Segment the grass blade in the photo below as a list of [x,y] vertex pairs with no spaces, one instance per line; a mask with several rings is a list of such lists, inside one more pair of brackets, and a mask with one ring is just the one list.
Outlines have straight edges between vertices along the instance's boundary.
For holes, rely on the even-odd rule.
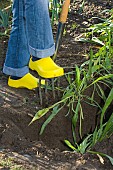
[[64,140],[64,141],[68,147],[72,149],[73,150],[78,152],[78,151],[68,140]]
[[59,109],[59,105],[58,105],[54,107],[52,113],[51,114],[46,120],[43,124],[41,128],[40,135],[41,135],[46,127],[52,120],[62,108],[61,106]]
[[98,154],[102,156],[107,157],[110,161],[113,166],[113,158],[106,154],[102,153],[89,150],[88,152],[94,154],[98,155],[96,154]]
[[100,122],[100,124],[101,126],[103,122],[103,118],[106,111],[108,107],[111,103],[113,100],[113,88],[112,88],[108,96],[108,98],[107,98],[103,108],[102,111]]
[[38,111],[35,115],[32,120],[29,124],[29,125],[33,123],[35,121],[39,119],[45,115],[49,110],[49,108],[45,108],[43,109]]

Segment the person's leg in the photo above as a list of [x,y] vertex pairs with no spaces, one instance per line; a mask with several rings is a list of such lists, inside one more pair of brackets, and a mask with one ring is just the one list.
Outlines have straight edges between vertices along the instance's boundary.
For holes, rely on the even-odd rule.
[[[33,76],[29,73],[28,62],[29,64],[30,55],[29,51],[28,42],[26,34],[25,19],[24,15],[25,13],[25,9],[24,0],[14,0],[13,3],[13,10],[12,8],[13,13],[13,17],[12,30],[10,36],[6,58],[4,65],[3,70],[4,73],[10,76],[8,80],[8,85],[12,87],[18,88],[22,87],[30,89],[34,89],[34,88],[38,87],[38,79]],[[44,81],[42,81],[42,84],[44,84]]]
[[8,48],[6,56],[6,59],[4,65],[3,72],[8,75],[20,77],[22,77],[29,72],[29,70],[28,65],[30,56],[29,52],[28,43],[26,36],[25,26],[24,11],[24,1],[22,0],[14,0],[13,3],[13,10],[12,8],[13,13],[13,17],[12,30],[10,36],[9,42],[8,44]]
[[52,30],[51,26],[49,13],[48,6],[48,0],[25,0],[25,12],[26,24],[27,36],[28,34],[29,49],[31,56],[35,56],[34,57],[39,59],[40,57],[40,60],[35,61],[31,59],[30,60],[29,67],[33,70],[37,71],[39,75],[45,78],[51,78],[61,76],[65,73],[64,72],[63,68],[60,67],[55,64],[53,60],[50,57],[48,57],[53,55],[55,51],[55,45],[54,43]]
[[55,48],[53,37],[52,29],[51,27],[49,14],[48,5],[48,0],[25,0],[25,10],[26,26],[27,34],[28,32],[29,50],[31,55],[40,58],[44,58],[50,56],[51,56],[54,54]]

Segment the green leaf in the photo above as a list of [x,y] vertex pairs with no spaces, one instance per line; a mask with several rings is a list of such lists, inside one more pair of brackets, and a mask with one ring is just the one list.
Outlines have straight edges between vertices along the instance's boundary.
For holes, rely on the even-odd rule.
[[107,98],[103,108],[102,111],[100,121],[101,126],[103,122],[104,113],[106,112],[106,111],[108,107],[111,103],[113,100],[113,88],[112,88]]
[[111,62],[110,58],[106,57],[105,60],[105,65],[106,69],[111,69]]
[[96,65],[92,66],[92,73],[94,73],[101,68],[101,65]]
[[82,106],[80,103],[80,118],[79,129],[79,133],[82,140],[82,121],[84,118]]
[[92,139],[92,134],[89,135],[84,139],[82,143],[80,143],[79,148],[78,146],[80,153],[84,154],[89,146],[91,145]]
[[94,37],[93,36],[92,41],[104,46],[105,44],[96,37]]
[[67,99],[73,96],[74,94],[74,92],[72,92],[72,89],[70,89],[63,95],[62,99],[66,99],[67,97]]
[[76,123],[78,119],[78,115],[80,108],[80,99],[79,99],[75,110],[73,110],[74,114],[73,118],[72,119],[72,123],[74,127],[76,127]]
[[89,150],[87,152],[94,154],[98,155],[96,154],[98,154],[102,156],[107,157],[110,161],[113,166],[113,158],[106,154],[102,153]]
[[77,87],[78,88],[79,88],[80,82],[80,71],[77,65],[76,67],[76,82],[75,80]]
[[113,166],[113,158],[106,154],[105,155],[110,161]]
[[113,78],[113,74],[107,74],[109,75],[102,76],[98,78],[94,81],[92,81],[94,82],[89,85],[90,86],[102,80],[110,78]]
[[103,132],[102,133],[100,140],[101,141],[106,138],[110,137],[113,133],[113,112],[112,114],[107,122],[105,123]]
[[45,108],[41,110],[40,110],[37,112],[32,120],[29,125],[33,123],[35,121],[39,119],[45,115],[49,110],[49,108]]
[[54,107],[52,112],[45,122],[43,124],[41,128],[40,135],[41,135],[46,127],[52,120],[62,108],[61,106],[59,109],[59,105],[58,105]]
[[105,93],[104,92],[100,85],[97,83],[97,86],[99,90],[99,92],[97,91],[98,94],[105,102],[106,98]]
[[73,150],[78,152],[78,151],[68,140],[64,140],[64,141],[68,147],[72,149]]
[[93,135],[92,140],[91,146],[93,146],[97,143],[98,139],[98,135],[97,126],[96,127],[92,135]]
[[91,42],[93,41],[86,38],[80,38],[76,39],[78,38],[74,39],[77,41],[84,42]]

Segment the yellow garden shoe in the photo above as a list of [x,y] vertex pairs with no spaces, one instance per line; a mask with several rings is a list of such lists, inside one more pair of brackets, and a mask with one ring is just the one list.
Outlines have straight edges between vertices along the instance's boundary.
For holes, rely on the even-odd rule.
[[[26,88],[30,90],[34,89],[38,87],[38,84],[39,80],[29,73],[26,74],[26,75],[21,78],[17,80],[12,79],[9,77],[8,81],[8,85],[15,88]],[[45,80],[41,80],[41,84],[45,84]]]
[[30,59],[29,66],[30,69],[33,70],[37,71],[37,72],[41,77],[46,78],[51,78],[58,77],[64,75],[64,71],[62,67],[60,67],[54,63],[54,61],[49,57],[45,58],[43,58],[36,61],[32,61],[32,58]]

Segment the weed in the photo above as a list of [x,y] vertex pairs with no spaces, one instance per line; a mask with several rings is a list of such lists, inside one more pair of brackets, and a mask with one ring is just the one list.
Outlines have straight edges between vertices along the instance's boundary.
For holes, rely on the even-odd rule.
[[1,10],[0,8],[0,27],[4,29],[3,30],[5,31],[1,32],[0,33],[1,36],[5,35],[6,37],[6,35],[9,36],[8,31],[9,33],[10,28],[9,30],[10,22],[11,9],[11,5],[8,10]]
[[[103,22],[92,26],[88,30],[87,36],[92,35],[92,41],[101,45],[100,49],[94,54],[90,49],[89,60],[83,62],[79,68],[76,64],[74,71],[64,74],[68,84],[66,88],[62,89],[63,93],[61,100],[54,104],[48,107],[38,111],[32,120],[30,124],[39,119],[50,111],[52,111],[50,115],[44,123],[41,128],[40,134],[42,134],[46,127],[59,112],[64,106],[69,107],[66,115],[70,114],[72,119],[72,125],[73,145],[67,139],[63,141],[74,151],[79,152],[83,154],[87,152],[95,154],[102,156],[106,156],[111,162],[113,165],[113,158],[105,154],[97,152],[91,151],[91,150],[97,142],[100,142],[106,138],[110,137],[113,133],[113,112],[106,122],[104,118],[108,108],[112,104],[113,98],[113,72],[112,74],[113,66],[113,62],[112,58],[113,54],[113,46],[112,48],[113,40],[113,32],[112,19],[113,17],[111,13],[111,16]],[[82,122],[84,118],[84,114],[87,114],[83,110],[82,105],[84,101],[91,106],[98,108],[98,113],[100,116],[99,124],[97,124],[93,132],[85,137],[86,138],[82,137]],[[79,134],[81,138],[81,143],[79,144],[77,143],[75,129],[76,131],[76,125],[79,120]],[[102,107],[95,99],[95,95],[96,93],[103,102],[104,104]],[[92,93],[90,96],[85,93],[89,88],[92,88]],[[109,92],[107,96],[103,88],[109,89]]]

